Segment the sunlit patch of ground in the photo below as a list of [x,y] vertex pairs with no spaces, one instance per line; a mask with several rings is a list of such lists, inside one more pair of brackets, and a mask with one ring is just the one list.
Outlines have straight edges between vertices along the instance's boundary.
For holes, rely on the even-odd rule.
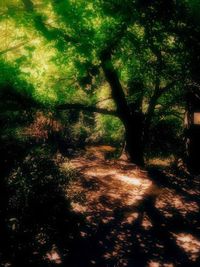
[[[75,168],[79,170],[84,179],[79,179],[78,181],[74,181],[68,189],[68,194],[72,199],[72,205],[75,210],[81,212],[85,212],[89,213],[92,212],[96,213],[106,211],[112,212],[113,208],[127,207],[135,204],[143,198],[145,194],[150,190],[152,183],[145,174],[131,165],[130,166],[126,165],[126,169],[124,169],[124,165],[121,165],[120,161],[111,161],[108,163],[97,160],[92,161],[84,159],[76,159],[71,161],[71,165]],[[77,195],[79,195],[79,200],[77,200]]]
[[148,265],[148,267],[174,267],[176,266],[172,263],[167,263],[163,264],[155,261],[150,261]]
[[[149,258],[147,266],[152,267],[162,266],[171,267],[176,266],[178,260],[175,258],[173,262],[165,256],[166,250],[166,246],[171,246],[170,240],[174,238],[174,243],[187,255],[189,260],[193,261],[197,258],[200,251],[200,242],[191,235],[184,236],[183,234],[177,234],[177,228],[174,232],[167,228],[167,224],[173,217],[178,215],[179,221],[184,222],[190,216],[196,216],[199,212],[199,204],[194,200],[189,200],[182,194],[171,188],[158,186],[153,180],[149,178],[147,172],[140,169],[126,160],[112,160],[106,161],[103,156],[103,151],[99,152],[97,148],[91,148],[88,156],[73,159],[69,162],[62,164],[62,168],[68,168],[70,163],[70,168],[75,169],[79,174],[78,178],[71,181],[66,190],[67,195],[71,201],[71,206],[74,212],[84,215],[88,228],[82,230],[80,233],[81,238],[86,239],[101,229],[108,229],[100,235],[96,241],[99,247],[103,249],[102,256],[108,266],[110,261],[117,262],[116,266],[129,266],[129,259],[126,255],[137,255],[133,248],[139,246],[141,255],[154,255]],[[171,176],[175,185],[181,184]],[[99,263],[92,259],[91,262],[94,266]],[[166,234],[162,238],[162,231],[167,232],[168,238]],[[162,217],[161,221],[158,216]]]
[[106,154],[113,153],[114,153],[116,149],[113,147],[107,145],[104,145],[96,147],[94,146],[88,146],[86,149],[86,154],[85,156],[90,158],[91,157],[96,157],[100,159],[101,159],[105,160],[104,159],[106,155]]
[[[92,227],[94,232],[99,227],[99,223],[105,225],[111,223],[117,224],[108,234],[105,241],[112,244],[110,246],[106,246],[105,242],[99,240],[99,245],[105,249],[105,252],[103,256],[104,260],[109,260],[116,259],[120,266],[127,266],[127,259],[123,259],[123,255],[128,252],[133,244],[134,240],[131,240],[131,230],[127,229],[126,225],[132,225],[138,217],[138,212],[133,210],[144,197],[148,195],[153,185],[152,181],[147,176],[146,172],[142,171],[134,165],[123,161],[111,161],[107,162],[101,158],[97,158],[92,160],[87,158],[77,158],[70,161],[71,166],[80,172],[80,177],[70,183],[70,185],[67,189],[67,194],[70,198],[72,207],[75,212],[85,215],[86,220],[90,226],[90,232]],[[120,223],[116,222],[115,223],[117,211],[121,209],[127,210],[123,214]],[[91,234],[86,231],[80,234],[84,238]]]
[[161,209],[165,215],[165,216],[169,217],[173,216],[174,210],[175,210],[183,216],[187,216],[190,213],[198,213],[199,211],[199,207],[197,203],[193,201],[189,201],[185,199],[184,198],[184,197],[176,193],[175,190],[165,189],[163,189],[161,194],[159,196],[156,201],[156,208]]
[[59,252],[58,251],[58,250],[55,245],[54,245],[50,251],[46,253],[45,259],[48,260],[48,261],[58,265],[62,263],[62,260]]
[[193,236],[193,235],[185,233],[181,233],[179,234],[173,234],[173,235],[175,238],[177,243],[180,247],[184,249],[184,250],[188,255],[191,260],[194,261],[199,257],[200,253],[200,240]]
[[172,156],[173,157],[161,158],[155,158],[157,157],[148,160],[148,164],[150,165],[154,165],[166,167],[171,165],[172,163],[173,161],[174,163],[174,157]]
[[145,213],[144,212],[142,223],[142,227],[146,230],[148,230],[152,228],[153,226],[152,222],[148,215]]

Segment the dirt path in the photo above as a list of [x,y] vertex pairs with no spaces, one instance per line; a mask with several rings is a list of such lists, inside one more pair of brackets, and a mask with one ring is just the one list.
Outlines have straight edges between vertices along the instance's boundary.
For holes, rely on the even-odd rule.
[[[107,267],[122,266],[148,266],[152,267],[165,266],[199,266],[200,241],[199,240],[200,227],[198,218],[199,208],[199,199],[195,184],[189,186],[187,191],[187,182],[185,185],[186,188],[184,192],[184,180],[178,180],[178,177],[173,177],[166,179],[156,174],[153,180],[147,172],[140,169],[125,160],[112,160],[106,161],[104,158],[105,152],[109,149],[105,147],[103,149],[93,148],[89,150],[86,156],[71,160],[70,166],[79,173],[78,179],[72,180],[66,192],[71,201],[72,208],[74,212],[83,216],[85,223],[80,229],[81,244],[75,246],[80,246],[77,250],[77,260],[73,259],[74,266],[88,267],[91,266]],[[69,163],[64,162],[62,168],[68,167]]]

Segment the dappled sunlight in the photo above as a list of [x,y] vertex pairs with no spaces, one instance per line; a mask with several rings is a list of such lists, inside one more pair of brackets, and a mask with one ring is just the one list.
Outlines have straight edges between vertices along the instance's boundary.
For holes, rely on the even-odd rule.
[[87,207],[78,203],[74,202],[72,202],[71,205],[74,211],[77,212],[86,212],[87,208]]
[[200,253],[200,240],[193,236],[193,235],[186,233],[182,233],[178,234],[173,234],[174,238],[175,238],[177,243],[188,255],[191,260],[194,261],[199,257]]
[[178,194],[173,190],[169,189],[163,189],[162,192],[162,194],[160,194],[156,201],[156,208],[161,209],[167,217],[171,217],[174,209],[176,209],[182,216],[186,216],[191,213],[198,213],[199,211],[199,207],[197,203],[193,201],[189,201],[185,199],[184,198],[184,197]]
[[[97,232],[100,226],[104,228],[110,225],[115,225],[115,227],[109,231],[102,241],[100,235],[98,244],[105,252],[102,257],[106,261],[116,261],[120,263],[120,266],[127,266],[128,260],[123,256],[127,253],[131,253],[131,247],[134,245],[135,241],[132,237],[132,233],[130,227],[138,220],[140,215],[137,210],[137,207],[143,199],[149,195],[152,189],[153,182],[148,178],[146,173],[142,171],[134,165],[127,162],[127,164],[116,161],[105,162],[100,158],[96,157],[92,160],[87,158],[78,158],[70,160],[70,166],[79,171],[80,175],[78,179],[72,180],[66,190],[67,195],[71,201],[71,206],[74,212],[84,215],[89,228],[88,230],[83,230],[80,235],[84,239],[90,237],[91,231]],[[153,225],[147,222],[147,216],[146,216],[143,223],[144,227],[148,228]],[[116,221],[119,216],[120,220]],[[63,169],[65,165],[62,164]],[[119,211],[124,210],[122,213]]]
[[88,157],[93,156],[94,158],[94,156],[100,159],[104,159],[106,153],[110,153],[115,152],[116,149],[113,147],[105,145],[101,146],[97,146],[99,147],[92,146],[88,146],[86,149],[86,156]]
[[46,244],[48,240],[48,236],[45,234],[44,229],[40,229],[42,230],[37,234],[35,238],[38,244],[38,245],[42,245],[42,246]]
[[148,267],[175,267],[175,265],[171,263],[167,263],[163,264],[159,262],[155,261],[150,261],[148,265]]
[[[48,182],[46,183],[48,194],[44,196],[42,190],[41,194],[45,201],[45,206],[40,201],[36,207],[39,214],[35,213],[36,195],[34,197],[32,211],[37,224],[34,230],[30,229],[32,239],[30,243],[31,256],[35,261],[40,262],[45,266],[75,266],[79,267],[86,266],[118,266],[122,267],[137,266],[167,266],[180,266],[183,262],[189,263],[198,260],[200,249],[200,242],[196,237],[198,233],[198,200],[189,199],[178,191],[168,187],[163,187],[154,180],[154,176],[150,177],[147,172],[126,161],[120,160],[104,160],[98,156],[90,157],[81,156],[69,159],[63,156],[61,160],[58,152],[54,156],[53,161],[48,162],[39,160],[40,168],[34,171],[40,170],[42,178],[44,168],[49,181],[53,181],[52,177],[58,175],[57,171],[50,176],[46,170],[51,170],[55,162],[64,176],[59,179],[66,181],[54,189],[55,185]],[[192,234],[176,234],[185,231],[185,227]],[[27,163],[31,158],[25,157]],[[18,227],[12,231],[18,231]],[[71,177],[68,182],[67,177]]]
[[58,265],[62,263],[61,257],[56,247],[57,246],[53,246],[51,250],[48,252],[47,253],[45,259],[53,263]]
[[[105,263],[114,262],[118,262],[119,266],[129,266],[129,261],[126,255],[131,255],[137,259],[133,265],[140,261],[141,266],[159,266],[173,267],[182,260],[178,257],[177,262],[172,262],[166,257],[165,253],[173,253],[185,257],[183,261],[192,260],[197,255],[198,241],[193,241],[193,249],[190,245],[190,254],[182,245],[184,239],[175,237],[171,232],[174,226],[171,220],[175,217],[177,228],[181,220],[185,220],[188,215],[196,216],[200,210],[196,201],[190,201],[173,189],[166,187],[164,188],[159,186],[148,176],[147,172],[128,162],[123,160],[111,160],[107,161],[103,159],[103,154],[98,154],[73,159],[68,163],[72,169],[74,168],[79,174],[78,178],[71,181],[69,185],[66,189],[66,192],[71,201],[72,210],[78,214],[84,215],[86,220],[87,228],[83,229],[80,234],[81,238],[86,240],[92,238],[94,232],[98,237],[98,246],[102,251],[102,257]],[[92,260],[92,265],[96,265],[98,261]],[[149,254],[149,261],[143,256]],[[176,240],[176,242],[171,241],[173,236]],[[146,261],[146,265],[141,264],[142,261]]]
[[[126,253],[130,253],[131,250],[130,249],[133,244],[133,241],[130,241],[131,237],[131,233],[130,230],[126,230],[123,228],[122,228],[118,230],[112,230],[110,234],[106,237],[107,242],[108,242],[112,245],[109,247],[107,247],[106,251],[103,255],[103,258],[107,261],[109,262],[110,260],[119,262],[121,265],[119,266],[127,266],[128,262],[128,258],[127,260],[124,256]],[[101,244],[105,246],[105,244],[103,243]]]
[[[123,207],[133,205],[142,199],[145,194],[150,188],[152,186],[152,182],[147,177],[144,177],[144,172],[142,175],[139,170],[135,170],[134,166],[129,167],[129,171],[123,169],[125,165],[121,166],[120,162],[110,163],[101,162],[101,160],[97,158],[92,161],[88,159],[86,160],[80,159],[80,162],[77,158],[70,162],[71,166],[77,169],[78,168],[82,176],[82,180],[72,182],[70,187],[67,189],[68,193],[72,198],[72,205],[73,209],[79,212],[89,212],[93,211],[94,213],[106,211],[111,212],[118,207],[123,206]],[[78,194],[79,196],[79,200],[77,200]]]
[[115,174],[115,177],[123,182],[136,186],[142,186],[142,182],[141,179],[137,178],[131,177],[124,175],[117,174],[116,176]]
[[87,175],[95,177],[105,177],[105,175],[108,176],[116,175],[117,171],[113,169],[107,169],[105,173],[105,168],[102,166],[103,167],[99,166],[96,165],[93,169],[89,169],[86,171],[85,169],[84,173]]
[[153,225],[150,218],[149,217],[145,212],[143,216],[142,224],[141,224],[144,229],[147,230],[151,229],[153,226]]
[[139,214],[140,213],[134,212],[130,212],[126,213],[126,215],[123,221],[122,220],[122,225],[123,223],[126,224],[130,224],[130,225],[138,218]]
[[200,167],[198,154],[200,150],[200,82],[198,78],[200,73],[200,28],[199,24],[200,12],[200,4],[190,4],[198,0],[165,1],[81,0],[0,0],[0,28],[1,32],[0,55],[0,216],[0,266],[9,267],[180,267],[200,267]]

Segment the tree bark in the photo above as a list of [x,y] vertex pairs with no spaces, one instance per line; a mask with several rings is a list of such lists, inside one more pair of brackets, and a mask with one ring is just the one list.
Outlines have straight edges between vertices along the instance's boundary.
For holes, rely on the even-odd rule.
[[116,104],[117,109],[117,113],[123,124],[125,128],[126,150],[128,153],[131,161],[136,164],[140,166],[144,166],[144,157],[143,134],[143,122],[142,115],[139,111],[137,114],[136,110],[131,110],[127,102],[122,86],[120,82],[117,74],[111,61],[111,54],[109,51],[105,51],[105,52],[101,54],[101,58],[102,68],[104,72],[106,78],[111,88],[112,97]]
[[144,129],[143,120],[143,114],[139,112],[135,112],[135,114],[133,114],[130,122],[126,125],[125,129],[126,133],[125,132],[126,144],[126,150],[128,153],[132,162],[140,166],[144,166],[144,150],[143,133]]

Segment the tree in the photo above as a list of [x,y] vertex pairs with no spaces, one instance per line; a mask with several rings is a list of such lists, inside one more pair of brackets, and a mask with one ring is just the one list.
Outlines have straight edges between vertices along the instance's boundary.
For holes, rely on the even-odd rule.
[[[22,26],[24,33],[24,41],[30,41],[30,35],[40,39],[53,54],[47,59],[43,59],[49,67],[53,59],[57,69],[54,73],[65,76],[53,80],[47,75],[41,78],[41,82],[28,79],[35,87],[41,86],[54,88],[52,98],[56,109],[79,109],[119,116],[125,128],[126,147],[132,161],[142,166],[144,162],[144,152],[149,140],[149,132],[155,111],[161,116],[165,114],[167,109],[172,115],[179,113],[184,104],[183,98],[182,100],[186,69],[185,56],[187,52],[176,26],[183,21],[180,14],[184,8],[173,1],[168,0],[163,7],[163,1],[158,0],[153,2],[143,1],[86,1],[47,0],[42,2],[27,0],[23,0],[20,6],[23,16],[12,11],[17,8],[13,2],[6,10],[11,13],[11,22]],[[115,110],[100,109],[93,105],[96,101],[95,92],[98,91],[98,86],[107,81],[111,89],[111,95],[116,107]],[[25,57],[20,58],[16,57],[13,61],[18,63],[23,74],[28,63]],[[33,43],[25,46],[25,51],[29,51],[29,55],[32,59],[37,45]],[[76,91],[85,96],[79,98],[79,102],[74,101]],[[16,45],[3,50],[11,53]],[[29,75],[33,77],[33,70],[28,70]],[[37,96],[41,101],[41,95],[37,92]],[[41,85],[45,79],[45,84]],[[37,70],[38,66],[33,68]]]

